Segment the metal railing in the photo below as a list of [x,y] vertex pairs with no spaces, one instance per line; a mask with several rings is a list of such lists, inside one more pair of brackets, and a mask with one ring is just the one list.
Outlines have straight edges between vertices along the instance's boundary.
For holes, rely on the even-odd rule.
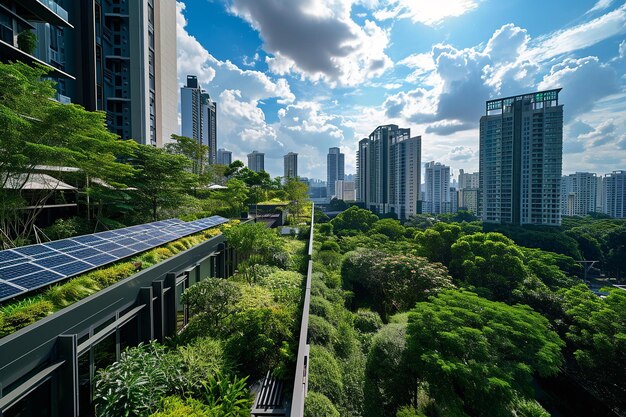
[[66,21],[70,21],[69,20],[68,12],[55,1],[53,0],[38,0],[38,2],[42,4]]
[[302,417],[304,413],[304,405],[308,384],[309,347],[308,340],[309,311],[310,307],[312,270],[313,263],[312,259],[313,247],[314,219],[314,205],[312,205],[311,212],[311,221],[308,252],[308,266],[305,289],[301,323],[295,375],[290,417]]

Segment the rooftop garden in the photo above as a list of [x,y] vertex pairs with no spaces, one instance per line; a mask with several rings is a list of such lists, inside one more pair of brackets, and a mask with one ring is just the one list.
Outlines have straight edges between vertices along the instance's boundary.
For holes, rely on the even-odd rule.
[[280,237],[275,230],[265,228],[263,224],[248,223],[224,232],[230,244],[248,259],[239,265],[236,274],[228,279],[206,278],[186,290],[182,297],[192,316],[189,323],[183,331],[164,345],[153,343],[128,349],[123,353],[120,361],[104,369],[98,370],[95,395],[96,414],[103,417],[124,415],[161,417],[174,416],[220,417],[225,416],[249,416],[252,403],[251,385],[269,371],[276,376],[292,377],[297,344],[302,289],[307,261],[305,241],[292,237]]

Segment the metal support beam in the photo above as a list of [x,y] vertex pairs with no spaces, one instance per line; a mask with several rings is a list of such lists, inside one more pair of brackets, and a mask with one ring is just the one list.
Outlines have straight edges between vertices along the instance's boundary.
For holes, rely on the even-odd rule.
[[77,335],[60,335],[57,339],[57,358],[65,361],[63,365],[58,372],[58,396],[59,416],[76,417],[80,414],[79,405],[78,365],[77,344]]
[[139,341],[147,342],[154,339],[153,318],[154,312],[152,299],[153,295],[152,287],[142,287],[139,292],[138,299],[138,305],[146,305],[147,308],[142,309],[138,315]]
[[159,342],[163,342],[165,338],[166,334],[165,329],[165,323],[166,321],[164,305],[165,300],[164,297],[164,280],[153,281],[152,286],[153,294],[155,298],[153,307],[154,321],[154,336]]

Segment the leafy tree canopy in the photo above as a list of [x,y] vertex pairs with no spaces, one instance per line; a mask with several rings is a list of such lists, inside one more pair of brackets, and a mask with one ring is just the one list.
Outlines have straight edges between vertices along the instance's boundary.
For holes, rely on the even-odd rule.
[[362,232],[368,231],[377,220],[378,222],[378,217],[370,211],[353,206],[341,213],[330,222],[333,226],[335,233],[350,235]]
[[447,405],[458,412],[448,415],[509,416],[511,405],[518,395],[525,397],[532,396],[532,375],[550,376],[558,373],[563,361],[560,350],[564,344],[557,334],[551,330],[548,320],[526,306],[517,305],[513,306],[484,299],[472,292],[460,290],[444,290],[427,302],[418,303],[409,316],[407,342],[412,370],[418,378],[424,379],[430,384],[430,393],[439,405]]

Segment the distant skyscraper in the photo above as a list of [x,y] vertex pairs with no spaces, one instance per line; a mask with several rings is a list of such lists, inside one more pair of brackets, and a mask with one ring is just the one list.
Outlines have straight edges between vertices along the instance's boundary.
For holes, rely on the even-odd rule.
[[578,172],[577,173],[568,175],[562,177],[561,188],[561,211],[562,215],[571,216],[583,216],[596,211],[597,204],[596,200],[597,196],[597,187],[598,185],[596,173]]
[[337,199],[347,201],[356,201],[356,196],[355,183],[352,181],[341,180],[337,180],[335,184],[336,195],[335,195]]
[[460,190],[468,188],[473,189],[479,189],[479,172],[471,173],[465,173],[463,169],[460,168],[458,178],[458,189]]
[[217,153],[217,163],[219,164],[226,165],[230,165],[232,162],[232,152],[224,149],[220,148]]
[[334,148],[329,148],[329,152],[327,156],[327,194],[330,198],[336,194],[335,187],[335,182],[338,180],[344,180],[345,160],[345,156],[338,147],[332,147]]
[[425,199],[423,203],[423,213],[439,214],[452,212],[452,204],[450,192],[450,167],[434,161],[425,164],[425,183],[426,187],[425,194]]
[[181,88],[181,124],[182,136],[192,138],[201,144],[209,147],[208,163],[213,164],[217,162],[217,132],[216,109],[216,103],[212,101],[209,95],[199,84],[196,76],[187,75],[187,85]]
[[478,215],[478,211],[479,191],[477,188],[465,188],[457,191],[458,209],[463,209],[471,212],[476,215]]
[[558,104],[558,94],[560,89],[546,91],[487,101],[486,106],[486,115],[480,118],[480,183],[483,221],[493,223],[555,225],[561,225],[561,207],[560,188],[562,164],[563,124],[563,106]]
[[410,129],[402,129],[395,125],[384,125],[376,128],[369,137],[360,141],[357,156],[357,199],[364,203],[366,208],[380,214],[395,213],[400,219],[405,219],[418,212],[420,195],[421,159],[421,136],[410,138]]
[[247,155],[248,159],[248,168],[255,172],[265,171],[264,164],[264,153],[259,152],[255,150],[253,152]]
[[605,213],[614,218],[626,218],[626,171],[623,170],[619,171],[614,171],[604,177],[604,205]]
[[288,154],[284,155],[284,179],[291,178],[298,178],[298,154],[293,152],[289,152]]
[[596,212],[601,213],[605,213],[604,205],[605,201],[604,196],[604,179],[602,175],[598,175],[596,181],[597,179],[597,185],[596,190],[597,188],[596,201]]

